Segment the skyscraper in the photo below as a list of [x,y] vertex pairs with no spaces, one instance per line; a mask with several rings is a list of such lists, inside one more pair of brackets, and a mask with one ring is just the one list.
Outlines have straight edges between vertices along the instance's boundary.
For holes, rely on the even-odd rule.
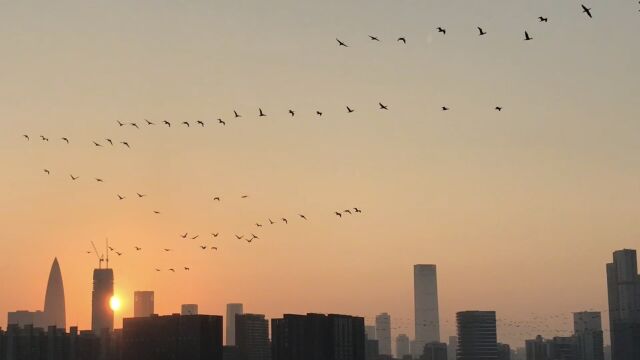
[[[432,342],[425,344],[424,348],[423,353],[419,359],[422,360],[447,360],[447,344],[438,342]],[[484,360],[479,358],[473,360]]]
[[613,262],[606,265],[611,338],[612,360],[635,360],[640,359],[640,278],[638,274],[636,250],[625,249],[613,252]]
[[604,360],[604,354],[603,333],[602,329],[601,316],[600,312],[579,312],[574,314],[574,335],[576,340],[577,354],[577,360]]
[[383,313],[376,316],[376,337],[379,343],[379,355],[392,355],[391,340],[391,319],[389,313]]
[[104,329],[113,330],[114,322],[114,313],[110,306],[110,301],[113,295],[114,289],[114,279],[113,270],[109,268],[100,268],[94,269],[93,276],[92,307],[92,331],[96,334],[100,334]]
[[254,314],[235,314],[235,334],[236,346],[240,355],[243,360],[271,360],[271,352],[269,340],[269,325],[267,320],[264,315]]
[[497,360],[498,354],[497,344],[496,315],[495,311],[465,311],[456,313],[457,323],[458,342],[457,357],[458,360]]
[[448,359],[451,360],[455,360],[456,358],[456,354],[457,350],[458,340],[457,336],[449,336],[449,341],[447,349]]
[[[418,264],[414,266],[414,298],[415,320],[415,338],[416,346],[413,348],[421,352],[427,342],[440,342],[439,318],[437,284],[437,278],[436,265],[430,265]],[[419,357],[422,353],[413,353],[413,357]]]
[[231,303],[227,304],[226,313],[226,340],[225,344],[229,346],[236,345],[235,336],[235,316],[243,314],[243,304],[239,303]]
[[154,291],[134,291],[134,317],[147,317],[154,313]]
[[66,329],[66,322],[64,289],[61,271],[57,258],[54,258],[51,268],[48,280],[45,298],[44,309],[43,313],[44,317],[44,327],[53,326],[62,329]]
[[181,307],[181,315],[198,315],[198,305],[196,304],[182,304]]
[[410,355],[410,341],[409,337],[405,334],[399,334],[396,338],[396,356],[398,359],[402,359],[405,355]]
[[365,334],[367,339],[370,340],[375,340],[377,339],[376,334],[376,326],[374,325],[365,325]]

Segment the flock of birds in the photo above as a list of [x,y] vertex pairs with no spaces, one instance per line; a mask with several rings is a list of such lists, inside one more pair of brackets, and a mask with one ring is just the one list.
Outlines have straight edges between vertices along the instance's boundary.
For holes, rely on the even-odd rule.
[[[592,9],[581,3],[581,9],[584,14],[589,18],[593,18]],[[482,26],[477,26],[478,36],[483,36],[487,35],[487,31]],[[438,33],[443,35],[447,35],[447,28],[440,26],[435,28]],[[350,45],[336,37],[336,41],[339,47],[350,47]],[[396,39],[396,41],[405,45],[407,44],[407,36],[401,36]],[[526,29],[524,32],[524,40],[527,41],[533,40],[533,38]],[[548,23],[549,20],[548,17],[542,16],[537,17],[539,23]],[[376,42],[381,42],[380,36],[368,35],[369,39]]]

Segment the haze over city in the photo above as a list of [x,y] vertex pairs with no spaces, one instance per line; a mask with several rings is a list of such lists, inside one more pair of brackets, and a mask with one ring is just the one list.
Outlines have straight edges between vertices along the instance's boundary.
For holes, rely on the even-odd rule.
[[227,303],[243,303],[246,310],[274,318],[286,313],[333,313],[363,316],[370,325],[381,312],[391,313],[393,338],[402,333],[414,338],[414,264],[436,264],[441,338],[456,334],[456,311],[496,310],[499,341],[516,346],[539,334],[531,319],[544,319],[550,337],[573,332],[572,312],[602,311],[605,343],[609,343],[606,265],[615,250],[640,247],[640,186],[639,121],[640,3],[590,0],[588,16],[578,2],[502,0],[468,2],[463,0],[189,1],[44,2],[27,0],[0,4],[0,126],[0,188],[0,326],[5,328],[7,311],[42,309],[51,263],[57,257],[64,282],[67,327],[91,328],[92,271],[100,265],[91,242],[109,258],[121,307],[115,312],[116,327],[133,314],[133,291],[154,290],[157,314],[178,313],[182,304],[198,304],[200,313],[224,315]]

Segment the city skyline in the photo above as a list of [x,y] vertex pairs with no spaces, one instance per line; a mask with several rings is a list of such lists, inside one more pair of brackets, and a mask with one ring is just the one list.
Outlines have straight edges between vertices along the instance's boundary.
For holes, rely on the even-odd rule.
[[[186,303],[198,304],[200,314],[225,314],[227,303],[242,302],[246,311],[275,319],[286,313],[338,313],[364,317],[366,326],[374,323],[376,314],[388,313],[392,320],[390,339],[416,336],[413,264],[436,264],[440,342],[456,334],[456,312],[477,309],[496,310],[499,341],[518,345],[540,333],[546,338],[573,334],[573,312],[600,311],[606,344],[609,340],[607,277],[603,270],[614,250],[640,248],[637,215],[640,211],[637,93],[640,52],[637,2],[500,0],[472,3],[462,0],[405,1],[371,0],[282,1],[92,2],[27,0],[3,4],[0,16],[3,80],[0,84],[0,187],[6,190],[0,200],[0,326],[6,327],[5,313],[18,310],[41,311],[52,259],[58,258],[63,274],[66,324],[90,330],[93,316],[106,315],[100,326],[121,328],[123,318],[134,314],[134,291],[154,290],[154,313],[174,314]],[[92,272],[99,267],[91,243],[102,244],[108,238],[111,276],[92,310]],[[121,300],[121,308],[112,315],[105,302],[111,293]]]

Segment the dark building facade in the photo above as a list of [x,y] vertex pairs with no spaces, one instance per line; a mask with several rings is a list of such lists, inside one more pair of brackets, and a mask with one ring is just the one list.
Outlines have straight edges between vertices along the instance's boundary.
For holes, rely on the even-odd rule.
[[272,360],[365,360],[365,341],[364,318],[345,315],[328,314],[330,315],[316,314],[298,315],[286,314],[280,319],[272,319],[271,325],[272,337]]
[[574,335],[576,343],[576,360],[604,360],[604,349],[601,316],[600,312],[579,312],[573,314],[574,318]]
[[269,339],[269,325],[267,320],[264,315],[252,314],[235,314],[235,340],[239,355],[241,360],[271,360],[271,353]]
[[498,355],[497,344],[496,315],[495,311],[465,311],[456,313],[457,323],[457,333],[458,337],[457,360],[497,360]]
[[613,262],[606,265],[611,338],[612,360],[640,360],[640,277],[638,273],[636,250],[625,249],[613,252]]
[[122,340],[122,360],[175,360],[180,359],[201,360],[222,360],[222,328],[223,320],[221,316],[203,315],[175,315],[161,316],[153,315],[149,317],[133,318],[127,318],[123,319]]
[[110,306],[110,301],[113,295],[114,289],[114,279],[113,270],[109,268],[94,269],[93,276],[92,307],[92,331],[97,334],[101,333],[104,329],[113,330],[114,324],[114,313]]
[[498,343],[497,345],[498,351],[498,360],[511,360],[511,349],[509,345],[507,344]]
[[425,344],[424,348],[423,353],[419,359],[422,360],[447,360],[448,356],[447,345],[446,343],[436,342],[430,342]]

